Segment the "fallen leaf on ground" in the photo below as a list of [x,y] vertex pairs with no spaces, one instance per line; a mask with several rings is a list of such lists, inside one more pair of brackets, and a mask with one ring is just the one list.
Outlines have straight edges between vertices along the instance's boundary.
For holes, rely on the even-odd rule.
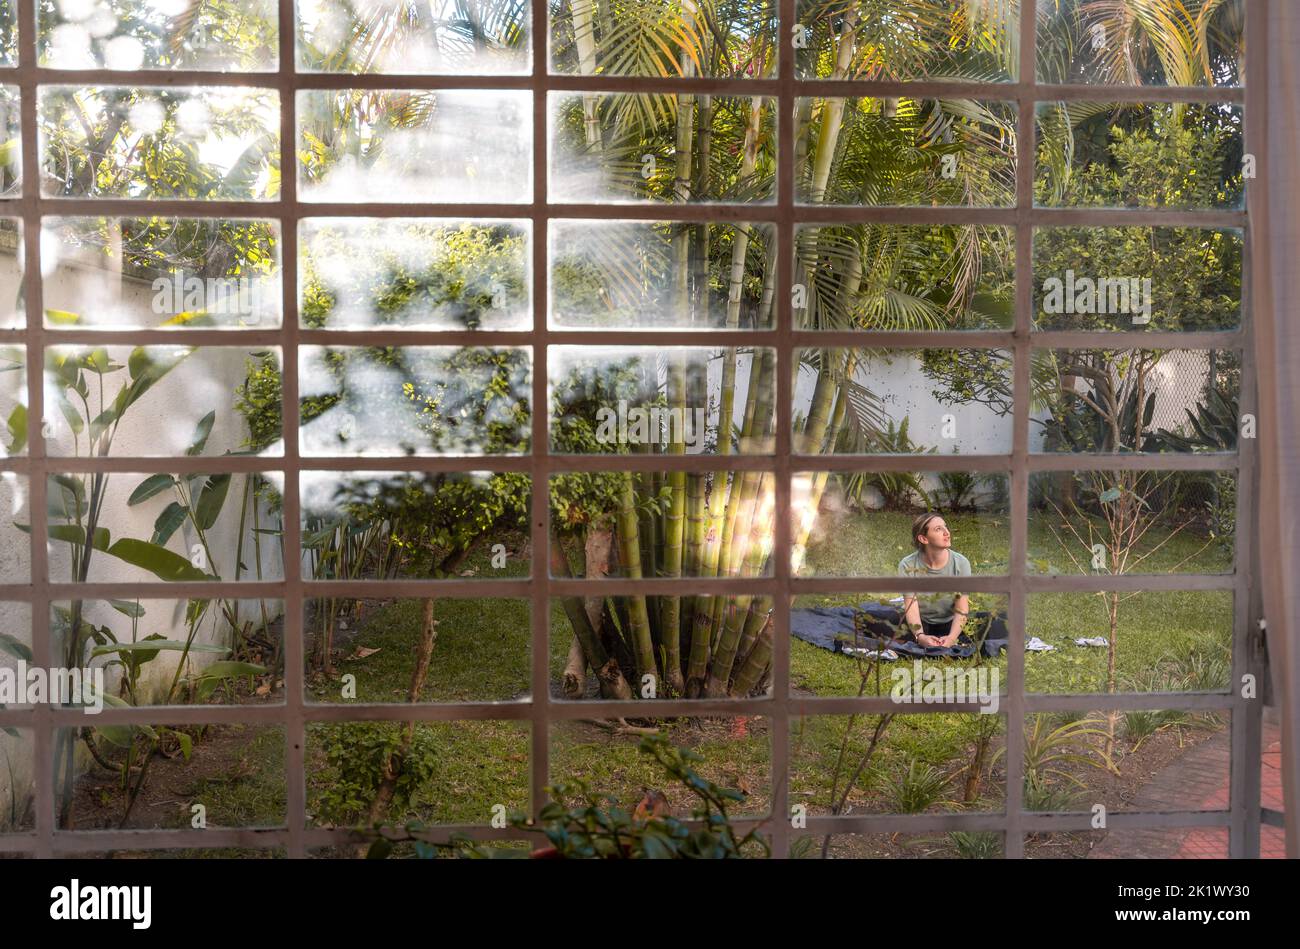
[[357,660],[366,658],[380,651],[382,647],[372,648],[361,646],[357,646],[353,654],[347,660]]

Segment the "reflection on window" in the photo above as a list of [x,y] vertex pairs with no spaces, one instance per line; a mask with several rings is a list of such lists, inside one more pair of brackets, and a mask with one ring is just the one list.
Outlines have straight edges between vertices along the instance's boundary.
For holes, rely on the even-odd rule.
[[526,203],[531,200],[531,106],[529,93],[504,90],[318,90],[298,92],[299,178],[304,201],[366,202]]
[[1012,355],[1005,350],[979,349],[870,350],[869,349],[796,350],[800,363],[793,394],[794,446],[798,453],[890,454],[961,453],[992,454],[1010,451],[1012,435]]
[[204,89],[184,87],[152,88],[44,86],[39,93],[38,111],[43,159],[42,194],[53,197],[169,198],[215,200],[271,200],[279,190],[279,96],[272,90],[234,87]]
[[493,0],[433,0],[420,4],[405,0],[297,0],[297,61],[300,70],[339,73],[383,73],[492,75],[528,73],[530,63],[530,4],[523,2],[497,2]]

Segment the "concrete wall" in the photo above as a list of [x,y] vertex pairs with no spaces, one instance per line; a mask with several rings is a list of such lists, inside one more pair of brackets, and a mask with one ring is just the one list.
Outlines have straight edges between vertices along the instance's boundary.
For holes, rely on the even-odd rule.
[[[210,410],[216,418],[203,455],[216,456],[240,449],[247,433],[243,420],[234,408],[236,386],[243,380],[249,349],[233,346],[197,349],[127,411],[111,446],[113,456],[157,457],[157,465],[143,465],[140,473],[115,473],[109,477],[101,523],[114,538],[150,539],[157,516],[176,496],[169,490],[133,507],[125,503],[133,490],[149,474],[167,471],[168,458],[182,456],[191,443],[197,423]],[[132,321],[141,326],[156,326],[170,314],[153,312],[151,284],[109,270],[91,252],[63,253],[45,278],[47,307],[86,313],[90,323]],[[5,472],[0,479],[0,573],[9,583],[30,581],[30,537],[13,525],[30,521],[27,502],[29,489],[25,476]],[[18,789],[19,810],[24,812],[31,785],[31,735],[16,738],[0,731],[0,829],[6,828],[14,786]],[[223,579],[234,580],[245,478],[235,475],[219,519],[206,534],[215,567]],[[170,639],[186,639],[185,601],[172,599],[140,602],[146,611],[135,632],[139,639],[156,632]],[[153,581],[157,577],[99,551],[93,556],[88,580],[108,582]],[[179,654],[164,652],[146,666],[141,684],[148,701],[158,701],[170,683]],[[111,628],[120,642],[132,640],[132,621],[103,601],[84,604],[85,620]],[[58,389],[47,384],[45,399],[56,425],[47,444],[51,456],[73,456],[75,434],[53,405]],[[28,604],[0,601],[0,630],[30,644],[31,619]],[[15,404],[26,402],[22,372],[0,372],[0,422],[8,418]],[[0,246],[0,300],[15,300],[19,286],[19,268],[12,250]],[[281,548],[276,537],[261,536],[261,577],[271,581],[283,577]],[[53,540],[50,544],[50,578],[56,582],[70,581],[70,545]],[[257,578],[251,511],[243,528],[242,579]],[[189,558],[199,540],[191,525],[186,524],[173,535],[166,547]],[[196,641],[229,643],[229,630],[212,615],[202,623]],[[126,370],[105,375],[104,401],[109,403],[128,376]],[[108,346],[110,358],[125,365],[132,346]],[[260,623],[257,601],[241,601],[240,613]],[[99,390],[92,375],[91,414],[99,412]],[[205,652],[193,657],[193,669],[220,656]],[[107,689],[116,695],[119,680],[115,668],[106,678]],[[260,513],[262,528],[275,526],[275,520],[264,508]],[[266,603],[272,620],[281,612],[279,602]],[[14,667],[15,659],[0,652],[0,665]],[[79,452],[86,454],[86,435],[81,434]],[[185,343],[183,331],[177,333],[177,345]]]

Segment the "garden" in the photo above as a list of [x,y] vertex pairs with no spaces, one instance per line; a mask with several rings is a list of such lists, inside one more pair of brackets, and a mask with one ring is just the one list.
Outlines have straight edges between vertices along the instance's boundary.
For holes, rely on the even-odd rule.
[[[23,457],[35,432],[67,470],[47,479],[45,512],[30,510],[23,476],[5,472],[14,517],[0,530],[2,563],[29,578],[32,517],[44,517],[53,582],[276,582],[295,570],[308,584],[300,618],[266,595],[64,601],[49,615],[55,655],[64,667],[104,669],[103,706],[160,706],[156,723],[62,728],[55,739],[56,820],[62,829],[282,827],[287,817],[286,741],[278,724],[174,724],[162,706],[283,706],[298,675],[309,705],[475,703],[469,720],[313,721],[304,750],[308,822],[316,828],[514,827],[531,805],[529,723],[506,710],[532,697],[533,650],[546,648],[552,700],[637,702],[637,715],[556,718],[546,739],[557,800],[629,817],[629,837],[668,825],[645,849],[715,846],[728,855],[762,855],[763,839],[724,831],[703,844],[673,822],[702,806],[734,819],[769,820],[775,781],[810,815],[1000,812],[1006,803],[1005,717],[972,713],[805,715],[790,722],[790,773],[772,774],[772,723],[760,714],[657,715],[656,699],[747,699],[789,687],[795,712],[804,698],[889,695],[894,668],[855,623],[840,652],[791,638],[789,683],[773,682],[774,602],[768,593],[556,595],[538,627],[523,583],[533,574],[598,581],[769,578],[782,557],[799,578],[897,578],[916,514],[939,511],[977,579],[1011,573],[1011,472],[927,464],[956,455],[1009,454],[1013,441],[1013,354],[996,348],[880,348],[870,333],[1011,328],[1015,294],[1015,230],[987,224],[800,223],[783,251],[772,225],[739,221],[557,220],[548,227],[545,311],[553,328],[700,330],[695,346],[550,347],[545,405],[535,405],[531,349],[492,342],[491,333],[532,327],[534,233],[530,220],[305,216],[297,230],[297,313],[281,313],[281,225],[264,219],[141,215],[45,218],[41,237],[45,325],[53,330],[167,328],[175,344],[59,344],[44,352],[45,420],[27,417],[25,349],[0,352],[4,457]],[[1242,361],[1236,349],[1143,349],[1137,333],[1234,329],[1241,321],[1242,234],[1229,229],[1126,225],[1038,228],[1032,250],[1035,328],[1096,332],[1090,347],[1032,351],[1029,450],[1062,464],[1029,473],[1027,571],[1032,576],[1220,575],[1235,571],[1236,467],[1176,472],[1108,464],[1115,455],[1236,453]],[[1238,208],[1242,194],[1242,115],[1234,105],[1067,102],[1039,107],[1035,155],[1017,155],[1014,105],[965,99],[808,97],[796,101],[796,199],[803,205],[1003,208],[1014,203],[1016,162],[1034,161],[1036,201],[1047,207]],[[1177,694],[1227,691],[1232,671],[1233,591],[1136,589],[1122,582],[1103,592],[1031,592],[1023,621],[1027,694],[1171,693],[1166,710],[1030,713],[1023,739],[1026,810],[1130,810],[1146,779],[1199,745],[1225,737],[1226,714],[1183,710]],[[276,199],[280,186],[278,118],[252,90],[210,97],[201,123],[185,90],[65,87],[43,104],[41,186],[48,195]],[[776,110],[760,96],[574,92],[551,99],[551,192],[555,200],[762,203],[776,190]],[[463,174],[484,201],[503,200],[523,117],[508,94],[364,89],[312,90],[299,109],[299,188],[434,201]],[[550,34],[556,71],[571,75],[774,76],[777,43],[770,5],[739,0],[621,4],[556,0]],[[872,4],[804,2],[800,77],[1006,79],[1016,64],[1011,24],[999,5],[922,2],[909,23],[877,15]],[[1041,56],[1062,82],[1085,70],[1112,80],[1186,85],[1230,82],[1240,54],[1239,4],[1202,4],[1195,30],[1133,16],[1134,4],[1060,4],[1040,25]],[[483,0],[430,25],[412,4],[323,4],[347,24],[299,24],[304,69],[360,72],[419,47],[428,29],[442,36],[443,67],[515,72],[529,43],[523,5]],[[1001,856],[1000,832],[796,836],[793,856]],[[795,329],[862,332],[861,344],[797,348],[793,365],[762,345],[709,345],[708,330],[759,331],[777,326],[776,276],[779,252],[792,256]],[[0,831],[33,826],[31,734],[6,725],[0,740]],[[776,474],[753,462],[777,450],[777,373],[791,373],[792,450],[812,462],[792,476],[788,549],[776,546]],[[542,449],[557,457],[633,455],[633,468],[557,472],[536,492],[526,459]],[[217,2],[199,16],[247,66],[267,51],[256,16],[234,28]],[[398,855],[527,855],[527,844],[502,840],[392,844]],[[0,220],[0,288],[21,315],[21,226]],[[29,610],[5,603],[0,663],[32,662]],[[799,595],[792,612],[890,603],[898,592]],[[1096,839],[1084,833],[1031,836],[1028,856],[1086,856]],[[423,180],[430,154],[442,161],[467,115],[466,159],[435,186]],[[277,328],[287,318],[312,335],[291,353],[239,333]],[[1079,273],[1124,280],[1078,290],[1062,313],[1050,287]],[[530,527],[538,497],[548,499],[549,557],[537,563]],[[934,660],[991,673],[1006,693],[1008,658]],[[891,470],[845,468],[836,456],[897,456]],[[973,610],[1007,611],[1006,593],[971,592]],[[475,346],[426,342],[438,330],[484,334]],[[276,468],[290,440],[306,465],[294,479]],[[193,329],[227,329],[229,343],[186,345]],[[374,596],[320,592],[335,581],[375,584]],[[130,472],[77,464],[118,456],[143,462]],[[364,855],[365,834],[316,856]],[[301,558],[290,555],[285,511],[297,513]],[[710,472],[663,464],[686,455],[709,455]],[[400,582],[456,581],[450,596]],[[536,412],[546,413],[548,445],[533,443]],[[1124,35],[1124,56],[1093,39]],[[283,400],[291,358],[297,402]]]

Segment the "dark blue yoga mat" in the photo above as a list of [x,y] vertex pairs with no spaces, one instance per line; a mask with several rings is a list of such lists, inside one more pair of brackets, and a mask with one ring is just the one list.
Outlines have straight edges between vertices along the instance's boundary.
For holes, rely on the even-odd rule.
[[[857,606],[825,607],[791,610],[791,631],[793,636],[811,644],[834,652],[843,653],[845,646],[872,649],[890,649],[899,654],[920,658],[968,658],[974,654],[977,648],[974,643],[957,645],[950,647],[924,647],[914,642],[895,639],[881,640],[869,634],[855,633],[855,615],[862,612],[882,621],[893,622],[897,616],[897,610],[885,604],[866,602]],[[994,657],[1007,648],[1007,639],[987,639],[981,648],[985,656]]]

